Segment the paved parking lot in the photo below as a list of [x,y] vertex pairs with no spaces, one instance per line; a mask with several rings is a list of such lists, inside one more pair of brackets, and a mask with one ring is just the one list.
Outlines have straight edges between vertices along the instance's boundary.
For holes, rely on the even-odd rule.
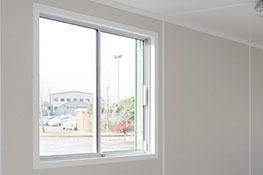
[[[55,136],[49,137],[45,136],[41,136],[40,139],[40,155],[44,156],[45,155],[59,155],[66,154],[87,153],[91,153],[93,149],[93,137],[83,136],[68,136],[60,137],[62,136],[54,137]],[[123,136],[104,136],[101,141],[102,145],[102,151],[119,150],[129,150],[134,149],[134,136],[126,136],[125,141]],[[46,132],[72,132],[69,130],[64,130],[59,127],[46,127]]]

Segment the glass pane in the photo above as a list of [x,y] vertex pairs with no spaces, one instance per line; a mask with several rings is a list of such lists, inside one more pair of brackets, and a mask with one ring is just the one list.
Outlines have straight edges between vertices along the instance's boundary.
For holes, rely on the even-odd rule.
[[40,76],[40,90],[39,88],[40,97],[39,101],[40,109],[39,125],[40,133],[40,156],[55,155],[63,155],[81,153],[90,153],[94,152],[93,133],[92,127],[93,119],[93,107],[96,85],[96,31],[91,29],[47,19],[40,18],[40,58],[39,62]]
[[135,107],[137,99],[136,92],[137,80],[136,75],[137,71],[136,62],[137,55],[136,48],[137,44],[143,42],[139,42],[134,39],[119,36],[106,33],[101,33],[101,104],[101,145],[102,151],[134,150],[138,148],[136,126],[136,107]]

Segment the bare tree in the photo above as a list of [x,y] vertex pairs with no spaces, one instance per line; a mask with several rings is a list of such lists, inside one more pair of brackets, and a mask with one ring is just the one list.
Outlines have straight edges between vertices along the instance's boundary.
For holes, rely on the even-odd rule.
[[44,82],[42,81],[40,85],[40,109],[39,107],[40,111],[39,118],[40,119],[42,132],[45,133],[45,128],[43,122],[43,113],[42,113],[44,109],[44,106],[48,105],[49,103],[48,104],[49,95],[52,89],[52,84],[50,83]]
[[104,114],[105,112],[106,126],[106,132],[109,132],[109,126],[110,110],[110,81],[109,72],[106,80],[105,78],[104,81],[104,88],[105,86],[104,91],[105,89],[104,94],[105,107]]

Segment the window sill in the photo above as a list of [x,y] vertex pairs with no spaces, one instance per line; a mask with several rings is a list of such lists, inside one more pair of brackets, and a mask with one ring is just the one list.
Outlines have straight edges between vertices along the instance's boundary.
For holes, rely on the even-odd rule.
[[34,168],[37,169],[44,169],[53,168],[66,167],[75,166],[90,165],[99,164],[112,163],[125,162],[134,161],[145,160],[156,159],[158,158],[157,154],[153,154],[149,153],[148,154],[144,153],[124,154],[112,154],[110,153],[105,156],[101,157],[101,156],[94,157],[70,158],[70,155],[67,159],[59,160],[55,159],[51,160],[52,159],[46,160],[39,160],[34,162]]

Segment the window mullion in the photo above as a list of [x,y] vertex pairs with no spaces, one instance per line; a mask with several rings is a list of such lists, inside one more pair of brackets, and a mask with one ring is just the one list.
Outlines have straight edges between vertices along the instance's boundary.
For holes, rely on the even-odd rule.
[[100,29],[97,29],[96,36],[96,76],[96,101],[95,110],[96,112],[94,118],[95,120],[93,121],[94,133],[93,131],[94,139],[94,152],[99,153],[100,155],[101,151],[101,111],[101,89],[101,33]]

